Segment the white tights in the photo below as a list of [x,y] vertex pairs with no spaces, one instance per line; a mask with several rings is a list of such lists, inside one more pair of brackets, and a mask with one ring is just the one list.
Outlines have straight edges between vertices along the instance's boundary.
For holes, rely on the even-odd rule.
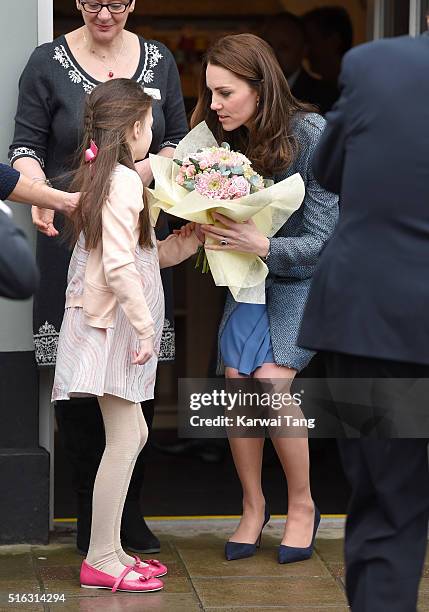
[[[121,519],[126,496],[136,460],[147,440],[148,430],[140,405],[112,395],[106,395],[98,398],[104,424],[106,439],[106,446],[99,467],[94,485],[92,511],[92,523],[90,543],[86,561],[95,568],[116,577],[120,575],[127,565],[133,565],[135,560],[124,552],[121,545],[120,536]],[[137,579],[140,575],[131,571],[126,578]]]

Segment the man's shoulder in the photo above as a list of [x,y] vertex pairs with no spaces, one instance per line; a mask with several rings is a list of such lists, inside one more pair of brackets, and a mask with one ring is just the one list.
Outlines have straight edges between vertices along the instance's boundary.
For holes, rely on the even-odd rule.
[[382,57],[392,53],[396,53],[401,50],[417,48],[419,45],[423,37],[399,36],[400,37],[385,38],[372,41],[358,45],[349,50],[344,56],[343,61],[344,64],[362,61],[369,61],[370,56],[377,57]]

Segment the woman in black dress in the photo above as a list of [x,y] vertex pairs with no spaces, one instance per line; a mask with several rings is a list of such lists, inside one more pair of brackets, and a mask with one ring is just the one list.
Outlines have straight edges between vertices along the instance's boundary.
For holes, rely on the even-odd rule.
[[[177,67],[170,51],[159,42],[145,39],[125,29],[127,18],[135,7],[135,1],[120,0],[106,4],[76,0],[77,9],[81,12],[84,23],[82,27],[37,48],[30,58],[21,77],[14,138],[9,155],[11,164],[27,176],[51,179],[54,184],[67,188],[67,173],[74,168],[74,158],[78,145],[84,99],[98,83],[114,78],[130,78],[140,83],[155,100],[153,106],[153,139],[150,152],[172,158],[175,147],[187,132],[187,123]],[[62,219],[53,216],[52,212],[33,207],[33,222],[38,228],[37,258],[41,273],[41,285],[35,299],[34,316],[34,334],[36,357],[39,366],[54,367],[59,330],[63,314],[67,272],[70,253],[58,237],[62,227]],[[78,497],[78,548],[85,554],[89,541],[92,491],[95,476],[104,446],[103,428],[97,401],[85,399],[56,405],[56,415],[60,433],[73,466],[74,484]],[[138,552],[157,552],[160,543],[146,526],[139,510],[139,499],[143,476],[142,456],[140,456],[133,473],[122,520],[123,544]],[[160,361],[174,359],[174,333],[171,297],[171,278],[163,277],[166,299],[166,315]],[[137,169],[144,184],[148,185],[153,179],[147,159],[136,163]],[[145,402],[143,406],[145,418],[150,429],[153,416],[153,402]]]

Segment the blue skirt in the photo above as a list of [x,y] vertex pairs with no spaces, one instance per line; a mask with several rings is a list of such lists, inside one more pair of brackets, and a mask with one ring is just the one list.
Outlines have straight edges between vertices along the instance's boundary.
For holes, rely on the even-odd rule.
[[240,303],[230,315],[220,338],[220,350],[225,366],[237,369],[241,375],[250,375],[264,363],[275,363],[273,353],[266,304],[254,304]]

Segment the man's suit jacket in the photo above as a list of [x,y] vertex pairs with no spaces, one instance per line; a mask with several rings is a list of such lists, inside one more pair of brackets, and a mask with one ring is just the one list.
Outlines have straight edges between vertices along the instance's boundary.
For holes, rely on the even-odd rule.
[[302,67],[297,78],[291,88],[292,94],[299,100],[313,104],[317,106],[321,114],[323,115],[332,108],[339,96],[339,90],[325,81],[313,77]]
[[313,168],[316,178],[325,188],[340,194],[340,219],[331,241],[325,249],[315,273],[298,341],[304,347],[370,357],[429,364],[429,35],[416,38],[404,37],[380,40],[354,48],[344,58],[340,81],[341,97],[331,113],[327,115],[327,126],[313,158]]
[[20,229],[16,227],[5,212],[0,211],[0,296],[15,299],[25,299],[30,297],[35,291],[38,285],[39,275],[37,267],[29,246],[24,234]]

